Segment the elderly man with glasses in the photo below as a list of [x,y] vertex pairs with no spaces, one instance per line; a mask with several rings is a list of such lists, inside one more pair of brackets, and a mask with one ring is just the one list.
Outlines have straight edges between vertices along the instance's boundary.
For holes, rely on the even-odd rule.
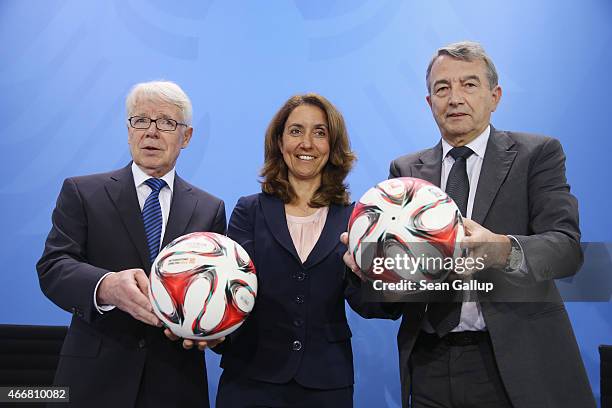
[[[128,140],[133,161],[127,167],[107,173],[65,179],[52,216],[52,227],[37,267],[41,289],[50,300],[73,315],[70,327],[63,346],[55,380],[56,385],[70,386],[70,406],[103,407],[182,407],[209,406],[204,355],[193,348],[191,341],[176,342],[176,337],[161,328],[161,323],[154,314],[148,298],[148,272],[160,249],[177,237],[195,231],[225,233],[226,221],[223,201],[191,185],[176,174],[175,165],[180,151],[188,146],[192,136],[190,100],[180,87],[172,82],[158,81],[135,85],[126,99]],[[199,349],[207,344],[200,342]]]

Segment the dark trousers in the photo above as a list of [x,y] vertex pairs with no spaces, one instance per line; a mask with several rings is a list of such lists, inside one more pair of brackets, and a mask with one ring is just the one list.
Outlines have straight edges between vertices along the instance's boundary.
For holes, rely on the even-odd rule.
[[437,335],[421,332],[411,353],[410,366],[412,385],[411,399],[413,408],[512,408],[511,404],[502,383],[495,360],[490,339],[486,332],[474,332],[463,335],[452,334],[445,339],[440,339]]
[[316,389],[304,387],[294,380],[284,384],[277,384],[254,380],[230,373],[224,369],[219,382],[216,403],[216,408],[256,408],[271,407],[278,408],[282,407],[291,408],[353,408],[353,386],[336,389]]
[[[180,383],[176,378],[169,379],[167,373],[172,372],[170,368],[164,363],[164,359],[158,358],[147,358],[141,378],[139,389],[134,407],[137,408],[180,408],[184,407],[195,408],[209,408],[208,387],[207,377],[205,369],[200,372],[198,376],[191,376],[186,379],[184,377]],[[204,358],[203,353],[192,352],[192,358]]]

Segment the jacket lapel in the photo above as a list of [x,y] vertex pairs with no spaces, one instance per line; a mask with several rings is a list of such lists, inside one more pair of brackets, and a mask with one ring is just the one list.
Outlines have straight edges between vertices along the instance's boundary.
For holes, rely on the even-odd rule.
[[304,263],[304,268],[310,268],[321,262],[335,248],[340,244],[340,234],[347,231],[348,226],[347,224],[348,220],[343,215],[341,206],[331,204],[329,208],[325,224],[320,236],[313,249]]
[[286,250],[301,264],[301,261],[294,246],[288,229],[284,204],[281,200],[273,196],[263,193],[265,194],[260,194],[260,202],[265,220],[272,234],[279,244]]
[[425,180],[437,186],[440,186],[441,174],[442,152],[442,145],[440,141],[436,146],[423,152],[420,157],[420,163],[416,163],[411,166],[411,176]]
[[198,201],[192,191],[192,187],[186,183],[186,182],[176,174],[174,182],[174,188],[170,211],[161,247],[163,248],[174,239],[185,234],[187,227],[195,209]]
[[145,236],[141,213],[130,164],[124,168],[112,174],[105,187],[110,199],[118,212],[124,226],[141,259],[146,271],[150,269],[149,255]]
[[508,173],[516,156],[517,152],[509,150],[514,144],[512,140],[505,132],[497,131],[491,125],[491,134],[488,141],[484,159],[481,170],[472,211],[472,219],[476,222],[482,225],[487,215],[492,203]]

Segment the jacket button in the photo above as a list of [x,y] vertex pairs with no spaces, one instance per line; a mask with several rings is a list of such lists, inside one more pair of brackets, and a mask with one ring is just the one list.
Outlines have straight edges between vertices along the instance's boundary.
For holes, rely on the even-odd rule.
[[144,339],[140,339],[138,343],[138,348],[142,349],[146,347],[146,340]]
[[295,298],[295,302],[298,304],[303,304],[304,302],[304,297],[301,295],[297,295]]
[[292,349],[293,351],[297,351],[301,350],[302,346],[302,343],[298,340],[294,340],[292,344]]
[[298,318],[293,321],[294,326],[299,327],[301,327],[303,324],[303,320]]
[[302,272],[299,272],[296,276],[296,278],[298,281],[302,281],[306,278],[306,274]]

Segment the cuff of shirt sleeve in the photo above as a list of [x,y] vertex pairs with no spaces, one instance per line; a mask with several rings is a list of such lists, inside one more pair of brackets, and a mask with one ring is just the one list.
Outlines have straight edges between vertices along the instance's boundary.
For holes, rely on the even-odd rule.
[[94,305],[98,313],[102,314],[109,311],[113,310],[115,307],[114,305],[98,305],[97,300],[97,291],[99,286],[103,279],[107,278],[106,277],[115,272],[108,272],[100,278],[100,279],[97,283],[95,288],[94,291],[93,299]]

